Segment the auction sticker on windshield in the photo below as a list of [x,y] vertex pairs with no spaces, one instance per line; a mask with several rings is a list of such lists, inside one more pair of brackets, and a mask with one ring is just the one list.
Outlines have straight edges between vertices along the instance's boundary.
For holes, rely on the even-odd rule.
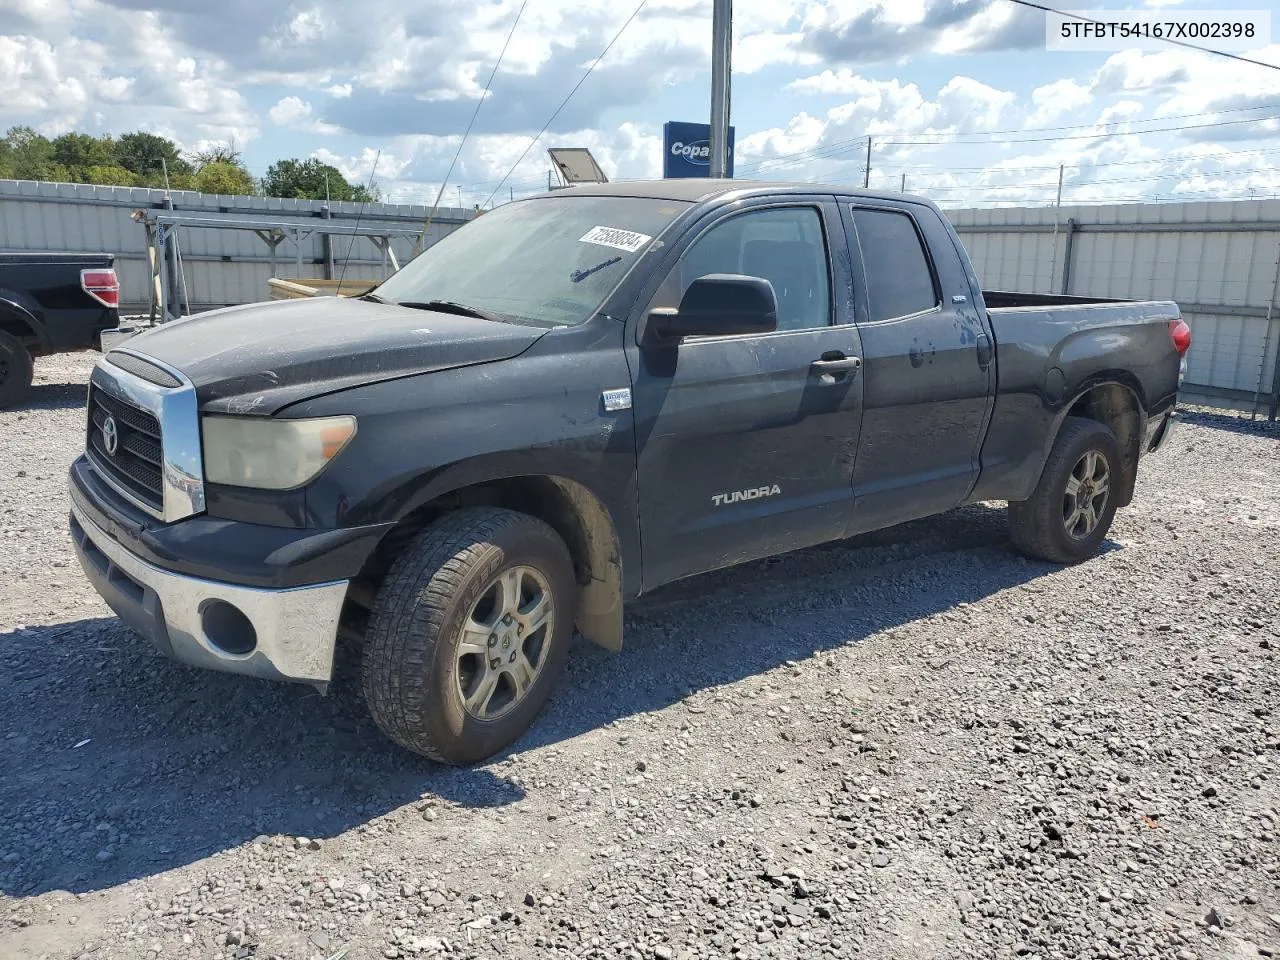
[[649,235],[621,229],[602,226],[595,226],[580,238],[580,242],[586,242],[622,250],[631,253],[636,252],[652,239]]

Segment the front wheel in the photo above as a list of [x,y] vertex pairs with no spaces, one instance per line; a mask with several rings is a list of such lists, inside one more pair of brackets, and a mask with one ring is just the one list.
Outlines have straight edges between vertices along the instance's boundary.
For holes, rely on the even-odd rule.
[[362,671],[364,696],[378,728],[399,745],[437,761],[461,765],[481,761],[509,745],[528,728],[545,703],[562,669],[572,636],[577,588],[570,553],[552,528],[537,518],[502,508],[467,508],[447,515],[420,533],[394,562],[377,594],[367,634]]
[[1115,434],[1105,425],[1089,419],[1072,417],[1065,422],[1046,463],[1039,484],[1030,499],[1009,503],[1009,522],[1014,545],[1024,553],[1052,562],[1066,564],[1077,563],[1095,555],[1108,532],[1116,510],[1116,489],[1120,481],[1121,453]]

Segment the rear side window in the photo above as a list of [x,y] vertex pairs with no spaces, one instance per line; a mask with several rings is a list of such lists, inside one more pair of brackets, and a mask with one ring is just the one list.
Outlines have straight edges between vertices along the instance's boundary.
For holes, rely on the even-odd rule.
[[870,321],[888,320],[931,309],[938,304],[933,275],[924,249],[913,222],[907,214],[890,211],[854,208],[852,213],[865,269],[865,280],[869,299]]

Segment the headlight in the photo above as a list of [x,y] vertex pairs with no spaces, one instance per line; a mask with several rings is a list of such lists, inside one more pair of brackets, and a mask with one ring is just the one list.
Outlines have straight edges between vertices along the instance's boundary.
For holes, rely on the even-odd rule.
[[278,420],[228,416],[206,416],[202,418],[203,452],[206,479],[212,483],[276,490],[293,489],[310,481],[344,448],[356,432],[356,419],[349,416],[293,420]]

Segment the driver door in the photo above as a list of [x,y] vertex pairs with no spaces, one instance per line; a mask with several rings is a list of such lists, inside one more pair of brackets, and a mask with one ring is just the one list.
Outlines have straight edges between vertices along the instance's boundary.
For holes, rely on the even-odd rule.
[[712,216],[696,225],[639,322],[643,328],[649,308],[676,307],[692,280],[717,272],[769,279],[778,301],[778,329],[763,334],[686,337],[672,344],[638,331],[639,346],[630,348],[645,590],[685,576],[842,537],[852,514],[852,480],[861,419],[862,385],[856,370],[831,372],[822,363],[859,357],[847,244],[838,209],[828,199],[817,197],[750,205]]

